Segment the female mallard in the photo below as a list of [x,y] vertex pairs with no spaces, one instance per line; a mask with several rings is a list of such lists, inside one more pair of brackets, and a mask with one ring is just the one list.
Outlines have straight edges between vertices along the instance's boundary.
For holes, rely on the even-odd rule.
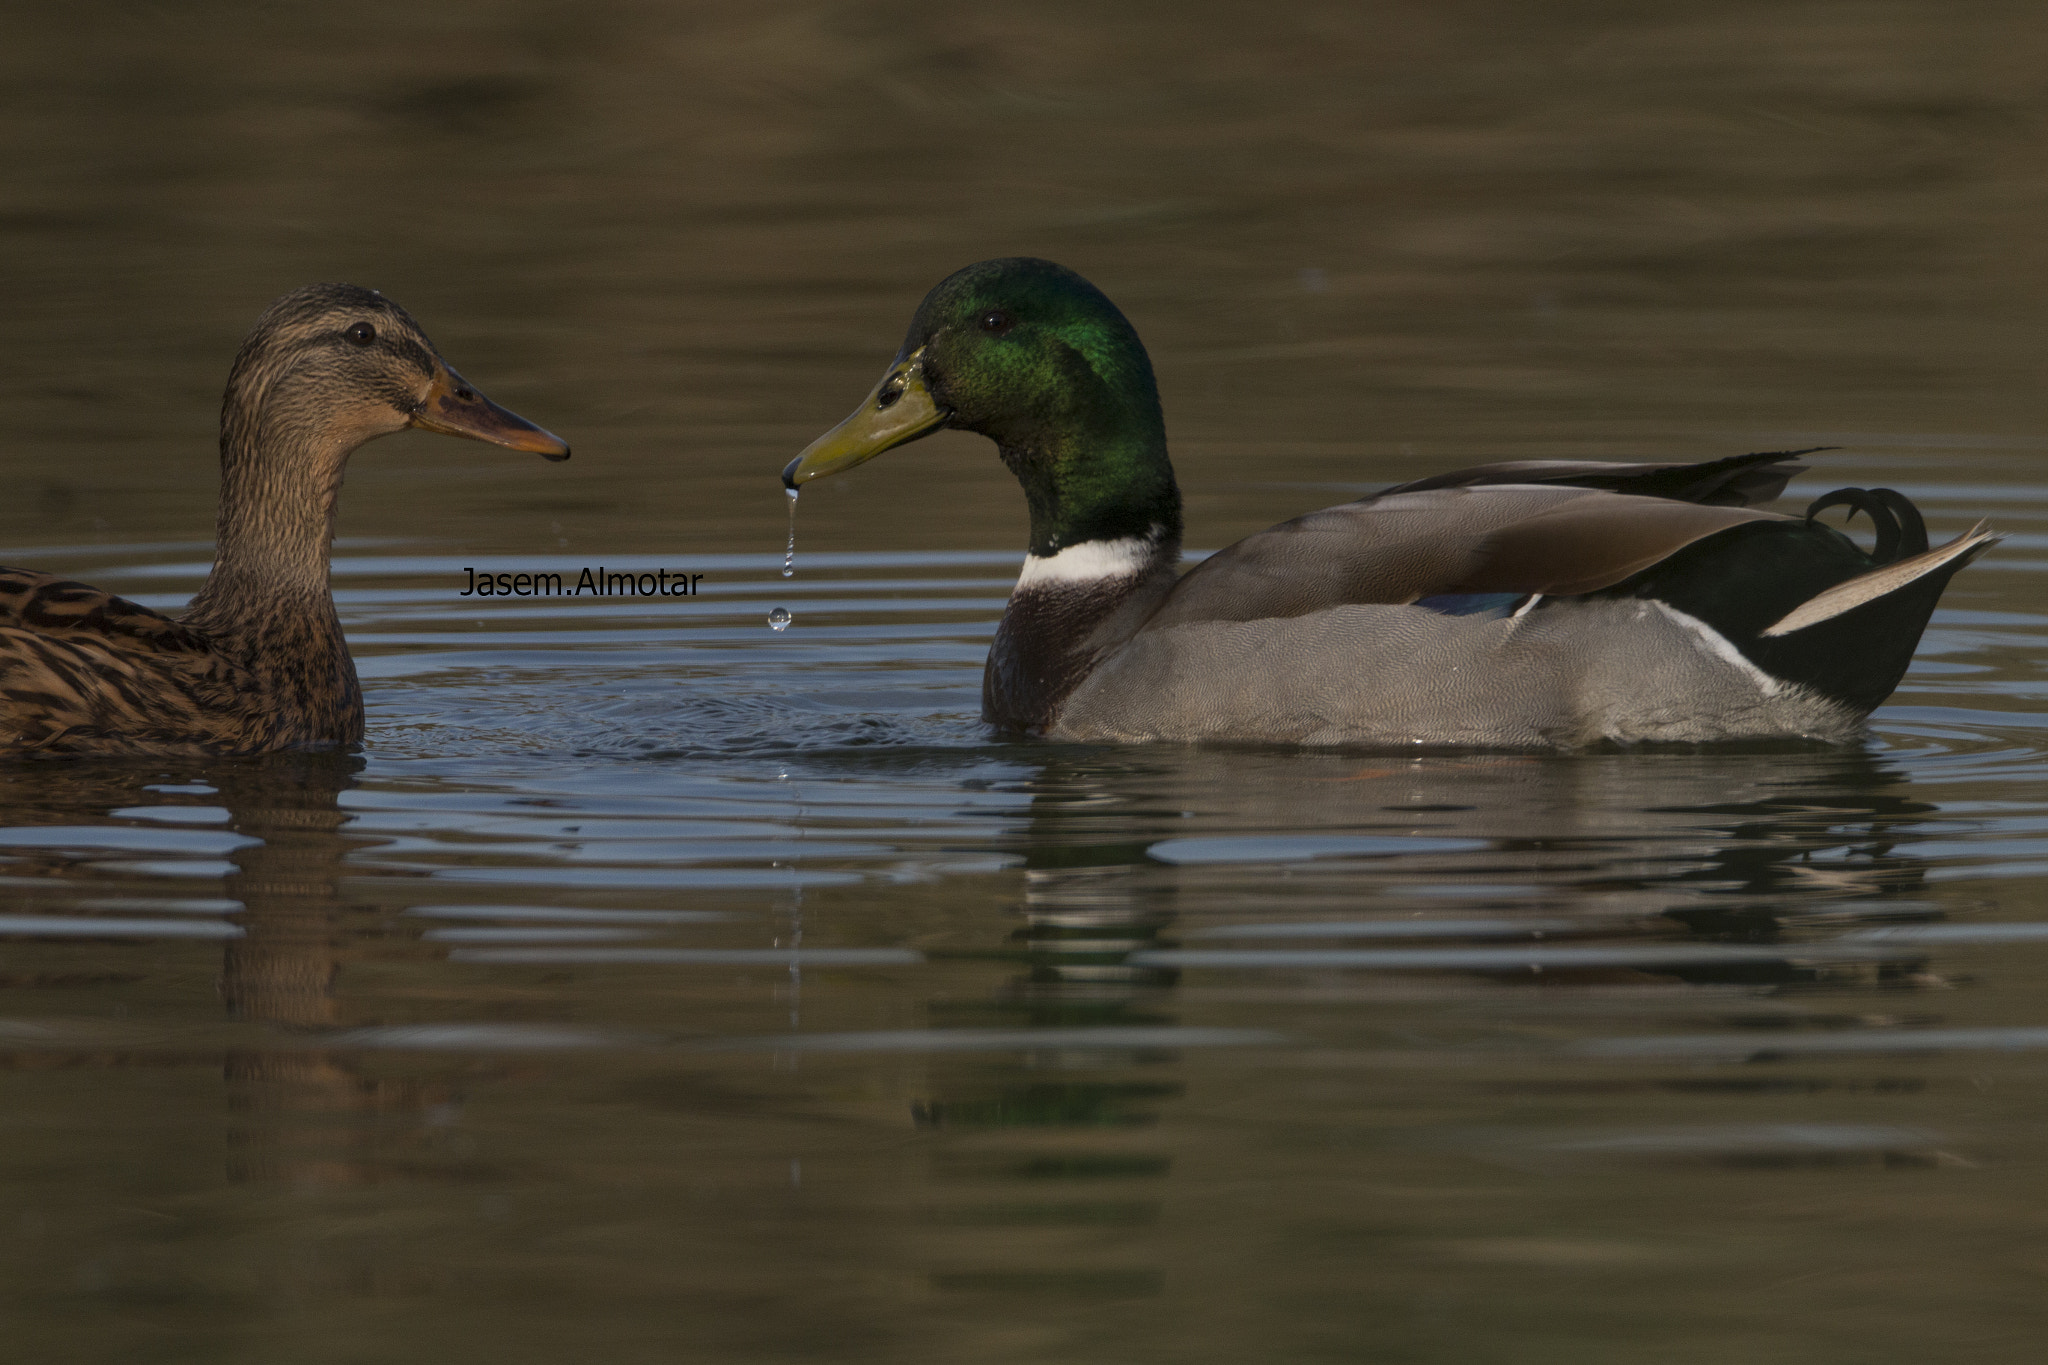
[[[987,435],[1024,488],[1030,511],[1030,551],[985,665],[984,718],[1002,728],[1080,740],[1198,740],[1571,747],[1607,740],[1696,742],[1797,737],[1849,741],[1899,681],[1947,580],[1997,538],[1980,527],[1932,551],[1914,506],[1892,490],[1838,490],[1794,518],[1747,506],[1775,496],[1796,469],[1785,451],[1684,466],[1528,460],[1458,471],[1303,516],[1247,538],[1180,574],[1181,511],[1149,359],[1132,327],[1108,299],[1078,275],[1047,261],[1017,258],[976,263],[941,282],[919,306],[899,355],[863,406],[784,469],[790,490],[944,426]],[[1866,511],[1881,531],[1873,554],[1813,518],[1824,506]]]
[[338,490],[349,454],[373,438],[412,426],[566,460],[570,449],[560,439],[487,400],[445,363],[408,313],[375,291],[344,285],[315,285],[285,295],[264,312],[234,360],[222,410],[222,471],[215,563],[186,613],[173,619],[95,588],[34,571],[0,568],[0,753],[47,752],[114,754],[253,753],[355,744],[363,737],[363,701],[328,586],[329,556]]

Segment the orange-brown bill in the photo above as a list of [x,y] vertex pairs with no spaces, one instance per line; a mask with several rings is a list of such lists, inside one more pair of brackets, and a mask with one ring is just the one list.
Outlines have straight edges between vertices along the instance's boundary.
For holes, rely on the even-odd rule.
[[410,425],[425,430],[488,442],[505,448],[540,454],[554,462],[569,459],[570,447],[558,437],[484,397],[451,368],[445,368],[442,376],[429,392],[420,410],[410,419]]

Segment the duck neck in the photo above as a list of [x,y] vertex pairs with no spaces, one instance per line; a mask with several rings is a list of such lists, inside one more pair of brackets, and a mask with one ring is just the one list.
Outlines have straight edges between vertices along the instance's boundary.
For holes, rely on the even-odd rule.
[[1178,547],[1182,527],[1181,504],[1154,399],[1149,412],[1115,414],[1128,420],[1071,427],[998,442],[1000,456],[1025,491],[1030,518],[1029,556],[1046,561],[1077,547],[1142,540]]
[[1181,501],[1167,454],[1158,404],[1148,384],[1144,402],[1095,404],[1087,422],[1060,423],[1029,438],[998,442],[1002,457],[1025,490],[1031,518],[1028,557],[992,645],[984,676],[984,719],[1004,729],[1035,732],[1049,728],[1067,697],[1109,651],[1129,638],[1176,580],[1182,533]]
[[221,486],[214,567],[184,619],[220,638],[280,634],[341,639],[329,584],[329,560],[337,500],[347,456],[360,439],[354,432],[324,431],[283,414],[266,418],[234,411],[233,403],[223,421]]

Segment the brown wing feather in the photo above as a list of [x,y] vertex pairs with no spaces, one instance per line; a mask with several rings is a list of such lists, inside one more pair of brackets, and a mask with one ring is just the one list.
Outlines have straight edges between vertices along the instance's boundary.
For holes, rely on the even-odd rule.
[[171,653],[200,653],[210,647],[204,638],[182,623],[121,597],[90,586],[32,570],[0,567],[0,624],[40,635],[100,639],[110,648]]
[[1145,628],[1205,621],[1239,621],[1296,616],[1343,604],[1399,604],[1440,593],[1513,591],[1561,595],[1588,592],[1612,585],[1706,536],[1749,521],[1785,519],[1776,514],[1735,507],[1714,507],[1572,487],[1487,485],[1393,494],[1308,514],[1242,540],[1189,571]]
[[261,715],[253,710],[254,690],[246,673],[211,651],[149,651],[93,631],[34,631],[0,623],[0,753],[39,750],[54,752],[181,753],[255,751],[249,737]]
[[1424,592],[1536,592],[1548,595],[1577,595],[1610,587],[1707,536],[1750,521],[1788,519],[1779,515],[1745,508],[1707,506],[1627,495],[1595,493],[1500,527],[1483,539],[1476,568],[1456,582]]
[[248,748],[255,687],[246,673],[216,651],[201,632],[140,605],[87,585],[30,570],[0,568],[0,752],[209,753]]

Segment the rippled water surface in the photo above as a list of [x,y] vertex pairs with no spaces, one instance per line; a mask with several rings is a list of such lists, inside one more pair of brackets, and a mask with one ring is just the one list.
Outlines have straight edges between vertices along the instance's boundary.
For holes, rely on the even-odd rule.
[[[2048,1320],[2048,726],[2048,414],[2041,405],[2047,32],[2032,6],[1840,5],[1298,7],[1248,25],[1229,7],[997,7],[949,18],[876,7],[482,4],[353,12],[220,5],[43,15],[0,58],[11,327],[0,337],[1,561],[66,572],[168,611],[192,594],[210,562],[214,398],[241,331],[271,295],[312,278],[352,277],[403,299],[470,379],[576,444],[568,466],[413,434],[367,447],[350,468],[333,584],[367,691],[372,743],[343,758],[0,766],[0,1304],[21,1359],[119,1361],[2033,1361]],[[981,661],[1021,555],[1023,500],[983,442],[940,436],[806,492],[788,580],[777,468],[867,391],[925,287],[959,263],[1014,251],[1062,258],[1121,301],[1155,354],[1195,545],[1218,546],[1291,513],[1482,457],[1675,455],[1828,444],[1786,506],[1845,483],[1903,488],[1945,537],[1987,516],[2009,539],[1957,580],[1867,748],[1522,755],[1069,747],[994,740],[977,721]],[[687,598],[464,596],[473,574],[561,573],[700,574]]]

